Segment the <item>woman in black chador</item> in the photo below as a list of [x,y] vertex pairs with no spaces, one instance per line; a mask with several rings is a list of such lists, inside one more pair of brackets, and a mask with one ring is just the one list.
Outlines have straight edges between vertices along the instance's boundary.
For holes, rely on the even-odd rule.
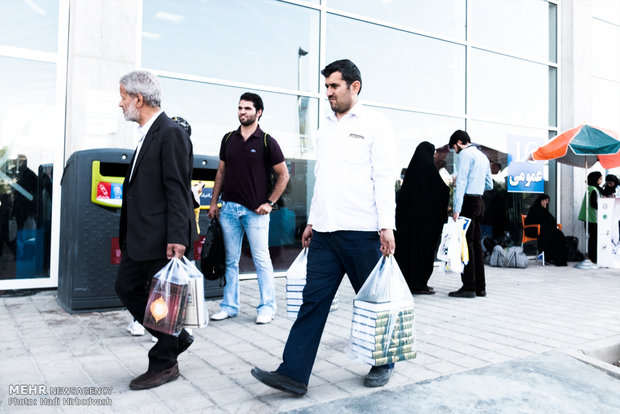
[[548,210],[548,205],[550,200],[549,196],[545,194],[541,194],[531,207],[524,221],[526,225],[529,224],[540,224],[540,234],[537,240],[539,251],[545,252],[545,260],[558,266],[566,266],[568,253],[565,236],[562,231],[557,228],[557,221]]
[[432,294],[436,293],[427,284],[433,270],[435,255],[441,234],[443,225],[446,221],[449,195],[449,189],[440,176],[434,162],[435,147],[430,142],[423,142],[418,145],[408,167],[398,196],[396,210],[396,245],[395,258],[413,294]]

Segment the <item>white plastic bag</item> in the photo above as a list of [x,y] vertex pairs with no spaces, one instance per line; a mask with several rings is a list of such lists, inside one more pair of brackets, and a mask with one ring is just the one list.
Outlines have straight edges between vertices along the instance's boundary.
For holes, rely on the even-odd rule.
[[469,253],[466,238],[466,232],[472,219],[460,216],[457,221],[450,219],[445,223],[442,232],[440,244],[437,254],[437,259],[443,262],[445,270],[451,272],[459,274],[463,272],[465,266],[469,260]]
[[203,275],[191,261],[184,257],[181,260],[183,265],[184,265],[190,278],[188,283],[188,295],[184,323],[184,327],[199,328],[203,328],[207,326],[209,318],[208,311],[204,297],[204,279]]
[[381,258],[358,293],[354,302],[351,332],[347,352],[351,357],[371,365],[383,365],[397,361],[415,358],[414,335],[414,301],[407,284],[394,258],[390,256]]
[[287,272],[286,297],[287,299],[287,317],[291,319],[296,319],[303,300],[303,292],[306,282],[307,254],[307,248],[304,248],[299,254],[289,268]]
[[145,311],[145,316],[142,325],[148,328],[171,335],[177,335],[181,332],[184,320],[188,289],[188,285],[190,278],[187,268],[179,258],[174,257],[170,262],[163,267],[152,279],[148,302]]

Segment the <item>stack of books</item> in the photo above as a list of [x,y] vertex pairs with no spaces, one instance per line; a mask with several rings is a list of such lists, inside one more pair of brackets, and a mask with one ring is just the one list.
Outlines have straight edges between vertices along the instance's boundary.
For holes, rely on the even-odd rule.
[[[286,291],[287,307],[287,317],[294,320],[296,319],[302,303],[303,301],[303,290],[307,279],[287,279]],[[339,305],[338,296],[336,295],[330,307],[330,312],[338,309]]]
[[414,306],[412,301],[398,303],[390,302],[378,303],[368,302],[355,299],[351,335],[351,350],[364,362],[374,366],[383,365],[403,360],[412,359],[416,357],[414,346]]

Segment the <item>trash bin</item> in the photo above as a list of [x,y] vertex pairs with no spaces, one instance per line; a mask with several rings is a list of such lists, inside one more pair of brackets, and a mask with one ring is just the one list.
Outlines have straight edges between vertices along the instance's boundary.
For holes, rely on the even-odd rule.
[[[134,151],[127,149],[94,149],[74,152],[68,160],[61,180],[62,194],[60,254],[58,292],[58,303],[69,312],[73,312],[116,309],[123,306],[114,289],[115,282],[121,257],[118,235],[122,200],[122,188],[125,175]],[[219,161],[217,157],[194,155],[193,184],[201,180],[212,188]],[[205,282],[205,297],[217,297],[223,295],[223,289],[215,282]]]
[[69,312],[75,312],[119,308],[123,306],[114,289],[114,285],[120,260],[120,252],[118,236],[122,198],[122,184],[134,151],[126,149],[94,149],[74,152],[66,163],[61,183],[61,228],[59,274],[57,300],[62,307]]

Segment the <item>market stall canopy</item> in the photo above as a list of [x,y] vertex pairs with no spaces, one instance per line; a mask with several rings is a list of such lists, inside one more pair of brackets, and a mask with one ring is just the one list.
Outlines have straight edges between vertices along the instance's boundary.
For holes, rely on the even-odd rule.
[[555,160],[561,163],[573,166],[587,168],[598,161],[604,169],[610,169],[620,166],[620,142],[615,132],[601,128],[595,127],[588,125],[581,125],[563,132],[535,150],[530,156],[530,160]]

